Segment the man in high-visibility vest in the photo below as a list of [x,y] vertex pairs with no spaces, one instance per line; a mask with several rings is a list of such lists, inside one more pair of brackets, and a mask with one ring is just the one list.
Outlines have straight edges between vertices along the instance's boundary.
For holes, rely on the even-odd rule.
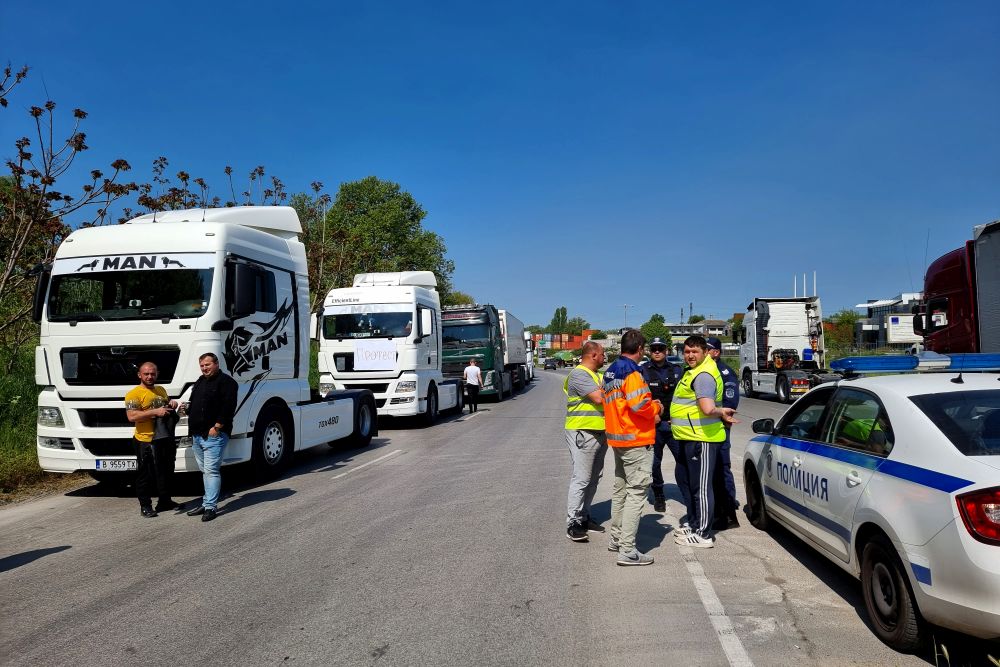
[[653,564],[653,558],[636,549],[636,537],[647,490],[652,480],[652,448],[655,441],[655,428],[663,409],[662,404],[653,398],[638,363],[643,354],[645,339],[642,333],[634,328],[623,333],[621,340],[621,356],[609,366],[604,375],[605,420],[608,443],[614,453],[615,467],[615,478],[612,496],[610,550],[619,552],[617,564],[624,566]]
[[567,515],[567,538],[580,542],[588,540],[588,532],[602,533],[605,529],[590,518],[590,509],[603,468],[607,447],[605,427],[602,381],[597,372],[605,361],[605,350],[598,342],[586,341],[582,349],[581,363],[572,370],[565,380],[563,389],[567,397],[567,406],[565,422],[565,436],[573,464],[568,494]]
[[695,335],[687,338],[684,344],[684,358],[688,367],[675,389],[670,406],[670,422],[673,436],[683,448],[689,487],[688,526],[682,525],[675,531],[675,543],[700,548],[712,548],[715,542],[712,532],[714,512],[713,474],[720,448],[726,437],[725,425],[737,423],[734,408],[723,407],[724,383],[715,361],[707,354],[707,343],[704,337]]

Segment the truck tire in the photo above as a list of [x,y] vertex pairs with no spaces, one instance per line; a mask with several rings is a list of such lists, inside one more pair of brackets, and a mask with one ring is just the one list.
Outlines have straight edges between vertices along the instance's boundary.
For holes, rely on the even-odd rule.
[[456,404],[452,411],[454,414],[461,415],[464,409],[464,401],[465,395],[464,388],[461,384],[456,386],[457,393],[456,400]]
[[775,387],[778,400],[781,403],[786,404],[790,402],[790,391],[788,378],[783,375],[779,375],[776,379],[776,385]]
[[742,378],[742,394],[748,398],[756,398],[757,392],[753,389],[752,372],[748,369],[744,371]]
[[426,403],[426,410],[422,417],[424,425],[428,427],[433,425],[437,422],[439,414],[439,406],[436,386],[432,382],[428,389],[428,393]]
[[504,384],[504,373],[501,371],[496,374],[497,379],[498,377],[498,382],[496,394],[496,399],[498,403],[502,402],[504,399],[504,392],[503,388]]
[[370,443],[374,435],[377,416],[377,411],[373,400],[370,395],[359,398],[356,402],[354,412],[354,430],[350,438],[351,445],[361,448],[367,447]]
[[517,370],[517,374],[516,391],[519,392],[524,389],[525,383],[525,372],[523,367],[519,367]]
[[251,459],[257,476],[261,478],[273,478],[280,474],[289,465],[294,447],[294,434],[287,411],[283,410],[272,404],[264,407],[255,421],[253,435]]

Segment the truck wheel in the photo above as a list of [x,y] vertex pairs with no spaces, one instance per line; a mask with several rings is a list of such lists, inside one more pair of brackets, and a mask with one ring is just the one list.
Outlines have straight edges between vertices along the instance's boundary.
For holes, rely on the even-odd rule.
[[357,401],[354,414],[354,430],[351,436],[351,443],[355,446],[360,448],[367,447],[370,443],[374,433],[377,416],[375,405],[370,397],[366,396]]
[[748,466],[744,471],[745,492],[747,497],[747,501],[750,520],[751,525],[760,530],[767,531],[770,526],[770,520],[764,502],[764,498],[761,485],[756,471],[752,467]]
[[456,404],[453,413],[456,414],[461,415],[464,409],[464,401],[465,395],[463,386],[457,385],[456,389],[457,391]]
[[255,421],[252,448],[252,459],[257,475],[264,478],[275,477],[285,469],[290,461],[294,445],[292,429],[286,414],[275,406],[265,406]]
[[435,386],[433,383],[429,386],[426,404],[426,410],[423,416],[424,425],[429,427],[435,424],[438,419],[438,400],[437,391]]
[[504,401],[504,392],[503,388],[504,384],[503,380],[504,376],[503,372],[495,373],[498,380],[496,399],[498,403]]
[[517,371],[517,376],[516,391],[519,392],[523,389],[525,384],[524,371],[523,367],[519,367]]
[[787,377],[783,376],[779,376],[776,380],[776,392],[779,403],[787,404],[790,400],[790,391]]
[[742,387],[743,395],[749,398],[754,398],[757,394],[753,388],[752,373],[749,369],[744,372],[742,380]]
[[875,633],[886,644],[899,651],[912,652],[921,647],[921,622],[908,580],[900,560],[890,542],[881,535],[875,535],[864,547],[862,555],[861,582],[864,602]]

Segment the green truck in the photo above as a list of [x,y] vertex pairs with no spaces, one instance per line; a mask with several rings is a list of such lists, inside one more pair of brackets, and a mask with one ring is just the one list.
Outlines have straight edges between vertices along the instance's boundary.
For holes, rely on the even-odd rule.
[[467,304],[456,306],[447,306],[442,309],[442,370],[445,378],[462,378],[464,369],[472,358],[476,358],[483,375],[483,386],[480,395],[495,395],[499,401],[524,387],[531,378],[528,368],[523,325],[519,320],[508,312],[489,304]]

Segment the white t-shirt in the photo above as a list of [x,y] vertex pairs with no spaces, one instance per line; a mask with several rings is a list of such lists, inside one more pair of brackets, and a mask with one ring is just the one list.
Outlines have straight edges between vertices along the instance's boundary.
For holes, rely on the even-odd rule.
[[478,366],[469,365],[464,368],[463,375],[464,379],[467,384],[472,384],[477,386],[481,386],[481,371]]

